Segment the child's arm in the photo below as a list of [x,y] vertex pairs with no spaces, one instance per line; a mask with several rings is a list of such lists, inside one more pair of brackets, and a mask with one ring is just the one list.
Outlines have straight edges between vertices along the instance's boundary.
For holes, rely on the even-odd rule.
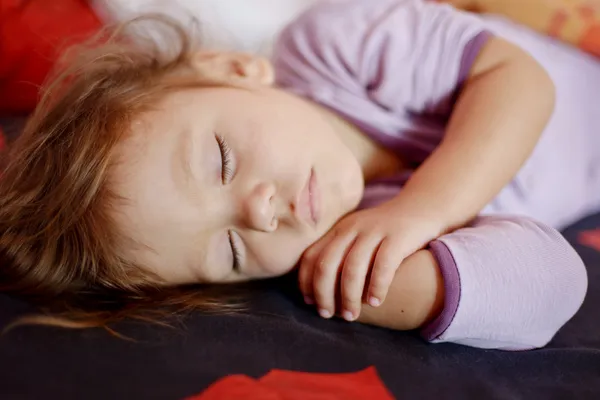
[[[400,225],[405,231],[395,245],[394,256],[400,261],[437,237],[465,225],[483,209],[515,175],[531,154],[552,113],[554,105],[554,85],[545,71],[533,58],[517,47],[499,38],[492,38],[483,49],[475,62],[450,119],[446,134],[439,146],[425,162],[416,170],[399,195],[390,202],[400,216],[409,215],[410,220]],[[386,266],[373,270],[367,293],[369,297],[384,299],[396,267],[389,261]]]
[[375,306],[383,302],[397,269],[404,259],[417,251],[439,236],[467,223],[510,181],[531,153],[553,110],[554,98],[553,84],[542,68],[529,55],[501,39],[491,38],[471,68],[470,78],[464,87],[455,107],[446,134],[438,148],[417,170],[397,197],[377,207],[352,214],[341,221],[322,239],[306,252],[300,270],[300,284],[302,292],[314,298],[324,316],[331,315],[335,307],[336,282],[339,278],[343,311],[350,320],[358,317],[362,299]]
[[441,234],[464,225],[481,211],[515,175],[530,155],[550,117],[554,106],[554,86],[544,69],[525,52],[501,39],[492,38],[482,50],[472,69],[468,80],[457,102],[442,143],[414,174],[407,183],[398,199],[398,205],[437,221]]
[[559,232],[531,219],[522,217],[479,217],[470,226],[443,236],[431,244],[427,250],[422,250],[406,258],[395,274],[386,302],[377,308],[363,306],[359,322],[400,330],[420,329],[424,339],[433,342],[451,342],[484,348],[519,350],[541,347],[547,344],[561,327],[577,312],[583,302],[587,288],[586,269],[580,257]]
[[443,277],[439,266],[434,254],[428,250],[420,250],[406,258],[397,270],[391,283],[386,301],[380,307],[372,307],[368,305],[363,305],[358,321],[367,324],[398,330],[411,330],[420,328],[440,314],[444,306],[445,289]]
[[[280,39],[276,60],[278,84],[339,111],[357,125],[374,130],[390,149],[396,150],[409,161],[423,162],[400,196],[382,205],[347,216],[305,253],[300,268],[300,286],[303,293],[317,304],[323,316],[334,314],[336,295],[342,298],[342,310],[352,319],[358,316],[363,298],[374,304],[382,303],[395,272],[403,260],[442,234],[465,223],[479,212],[515,174],[531,152],[553,109],[553,85],[541,67],[523,51],[493,36],[479,18],[433,1],[383,0],[374,3],[358,1],[325,2],[314,8],[285,30]],[[450,124],[443,128],[446,118]]]

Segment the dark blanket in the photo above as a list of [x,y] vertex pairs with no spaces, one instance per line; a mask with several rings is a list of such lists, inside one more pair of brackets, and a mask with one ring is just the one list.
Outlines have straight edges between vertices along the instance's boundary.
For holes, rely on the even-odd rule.
[[[414,333],[398,332],[339,321],[326,321],[319,318],[313,310],[302,305],[292,277],[265,284],[265,290],[256,295],[252,312],[235,316],[192,315],[186,319],[183,328],[172,329],[129,323],[116,327],[120,332],[135,338],[136,342],[117,339],[100,330],[76,331],[34,327],[20,328],[0,338],[0,399],[178,399],[198,393],[220,378],[232,374],[243,374],[257,378],[274,369],[314,372],[356,372],[373,365],[389,390],[398,398],[438,399],[442,398],[481,399],[600,399],[600,318],[596,312],[600,300],[600,253],[591,247],[600,247],[600,234],[595,235],[592,229],[600,227],[600,215],[584,221],[565,232],[587,263],[590,283],[587,298],[581,310],[558,334],[547,348],[526,352],[507,352],[484,350],[449,344],[430,345],[424,342]],[[26,304],[0,295],[0,326],[30,309]],[[578,244],[583,238],[587,245]]]

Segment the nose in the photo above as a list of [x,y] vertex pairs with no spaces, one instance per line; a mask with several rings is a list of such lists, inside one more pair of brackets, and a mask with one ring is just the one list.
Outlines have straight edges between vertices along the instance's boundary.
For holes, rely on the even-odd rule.
[[246,198],[243,206],[244,220],[248,227],[255,230],[265,232],[271,232],[277,229],[278,222],[276,217],[275,210],[274,197],[276,193],[276,189],[273,184],[263,182],[254,186],[250,191]]

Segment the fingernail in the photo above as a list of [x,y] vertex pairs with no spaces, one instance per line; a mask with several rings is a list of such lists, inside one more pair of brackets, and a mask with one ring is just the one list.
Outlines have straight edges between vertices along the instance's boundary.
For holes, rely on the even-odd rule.
[[305,303],[309,305],[313,305],[314,303],[314,299],[313,301],[312,297],[308,296],[304,296],[304,299]]
[[327,319],[331,318],[332,314],[328,310],[324,309],[320,309],[319,312],[320,316],[323,318]]
[[377,307],[381,305],[381,301],[377,298],[372,296],[369,299],[369,305],[373,307]]
[[355,320],[356,319],[354,314],[350,311],[346,310],[347,311],[344,311],[342,315],[345,320],[351,322]]

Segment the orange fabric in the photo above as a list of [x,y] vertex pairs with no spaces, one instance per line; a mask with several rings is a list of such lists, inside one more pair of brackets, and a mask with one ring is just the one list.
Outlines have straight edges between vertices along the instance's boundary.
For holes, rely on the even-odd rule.
[[448,2],[461,9],[481,13],[488,13],[501,15],[527,26],[541,33],[551,36],[580,48],[596,56],[600,56],[600,0],[439,0],[443,2]]
[[578,238],[579,243],[596,250],[600,252],[600,229],[589,230],[583,231],[579,233]]
[[103,25],[86,0],[0,0],[0,114],[25,113],[30,111],[34,108],[38,98],[38,91],[61,52],[67,46],[83,40],[99,30]]
[[201,394],[189,398],[186,400],[226,400],[233,399],[256,400],[361,400],[365,399],[374,400],[392,400],[393,398],[380,380],[374,367],[370,367],[360,372],[339,374],[322,374],[290,371],[274,370],[257,380],[241,375],[235,375],[223,378],[212,385]]

